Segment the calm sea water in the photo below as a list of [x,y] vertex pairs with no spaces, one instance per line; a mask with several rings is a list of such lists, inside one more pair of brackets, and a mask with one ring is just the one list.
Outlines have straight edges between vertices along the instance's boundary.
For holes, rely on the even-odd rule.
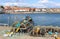
[[0,25],[2,23],[3,24],[7,24],[11,25],[16,21],[22,21],[26,16],[30,16],[33,20],[35,25],[40,25],[45,26],[43,25],[47,26],[50,25],[48,26],[52,25],[55,26],[60,26],[60,14],[42,14],[39,13],[35,14],[0,14]]

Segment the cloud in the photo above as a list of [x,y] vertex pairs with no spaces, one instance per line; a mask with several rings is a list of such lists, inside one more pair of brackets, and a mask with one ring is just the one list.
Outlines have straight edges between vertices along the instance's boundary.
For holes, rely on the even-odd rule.
[[7,5],[16,6],[24,6],[31,7],[44,8],[53,8],[57,7],[55,8],[60,7],[60,3],[55,2],[57,1],[49,0],[38,0],[34,3],[32,3],[32,4],[28,2],[23,2],[26,0],[17,0],[19,1],[15,0],[17,1],[13,0],[11,0],[16,2],[7,2],[3,3],[3,5]]
[[60,3],[54,3],[55,6],[59,6],[60,8]]
[[55,2],[52,0],[40,0],[35,4],[42,5],[44,6],[42,7],[51,8],[60,8],[60,3],[57,3],[55,0]]
[[49,1],[47,0],[39,0],[38,3],[47,3]]
[[6,6],[8,5],[9,6],[23,6],[32,7],[41,8],[45,8],[48,7],[43,4],[41,3],[45,3],[49,0],[40,0],[35,3],[29,4],[31,3],[25,3],[21,1],[23,0],[18,1],[20,2],[7,2],[2,4]]
[[32,6],[34,6],[38,8],[47,8],[47,6],[45,4],[49,1],[47,0],[39,0],[35,3],[37,4],[32,4]]
[[22,5],[26,5],[23,3],[19,3],[15,2],[11,3],[13,2],[7,2],[2,4],[6,6],[7,4],[8,6],[15,5],[19,6],[19,4]]
[[8,2],[7,3],[3,3],[4,6],[9,6],[14,5],[18,5],[18,3],[14,3]]
[[53,8],[60,8],[60,3],[52,1],[50,1],[46,4],[49,4],[46,6],[49,6]]

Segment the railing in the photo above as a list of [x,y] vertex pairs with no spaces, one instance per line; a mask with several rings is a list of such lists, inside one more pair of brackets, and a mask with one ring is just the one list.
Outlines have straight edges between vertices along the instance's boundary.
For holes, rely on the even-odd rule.
[[8,26],[8,24],[0,23],[0,26]]

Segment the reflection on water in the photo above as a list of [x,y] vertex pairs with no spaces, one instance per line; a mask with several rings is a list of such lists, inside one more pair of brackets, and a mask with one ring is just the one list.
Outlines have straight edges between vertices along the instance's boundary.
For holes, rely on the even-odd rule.
[[21,21],[22,20],[27,16],[28,16],[32,17],[33,21],[34,21],[35,25],[51,25],[56,26],[60,26],[60,14],[40,14],[36,13],[38,14],[0,14],[0,23],[3,23],[12,25],[13,23],[13,22],[17,21]]

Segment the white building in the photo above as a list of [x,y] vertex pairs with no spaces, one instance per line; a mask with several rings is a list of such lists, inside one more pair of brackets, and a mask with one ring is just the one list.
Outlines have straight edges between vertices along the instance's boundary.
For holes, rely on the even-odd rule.
[[36,8],[35,11],[40,12],[42,10],[40,8]]
[[42,12],[46,12],[47,10],[44,8],[42,8]]

